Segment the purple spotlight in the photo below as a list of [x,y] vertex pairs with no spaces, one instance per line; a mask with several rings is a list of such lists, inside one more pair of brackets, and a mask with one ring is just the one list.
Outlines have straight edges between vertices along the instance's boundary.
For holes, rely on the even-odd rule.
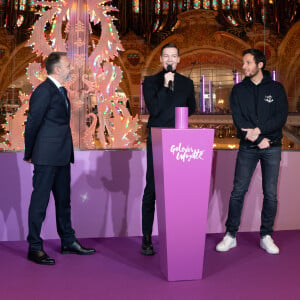
[[140,85],[140,114],[143,114],[144,112],[144,106],[143,91],[143,80],[141,80]]
[[202,111],[204,114],[206,109],[205,106],[205,75],[202,75],[201,78],[200,87],[201,85],[201,94],[202,100],[201,98],[202,102]]
[[234,73],[235,84],[239,83],[240,81],[239,73],[237,72]]
[[208,84],[209,88],[209,112],[212,112],[213,110],[213,102],[212,87],[212,82],[210,79]]

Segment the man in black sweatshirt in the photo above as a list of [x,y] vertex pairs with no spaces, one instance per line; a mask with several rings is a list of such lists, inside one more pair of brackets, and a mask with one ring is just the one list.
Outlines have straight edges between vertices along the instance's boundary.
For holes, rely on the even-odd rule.
[[142,225],[143,237],[141,253],[145,255],[153,255],[154,253],[151,237],[152,231],[155,207],[155,190],[153,164],[151,133],[151,127],[167,127],[171,128],[175,126],[175,107],[189,107],[189,115],[195,112],[196,103],[195,105],[194,86],[192,80],[176,72],[176,67],[180,60],[178,48],[173,44],[167,44],[161,48],[160,60],[163,70],[156,75],[145,77],[143,84],[143,93],[146,105],[149,112],[148,129],[149,129],[147,141],[147,164],[146,183],[142,203]]
[[260,238],[260,247],[270,254],[279,254],[279,249],[275,244],[272,238],[274,220],[277,212],[277,185],[281,156],[281,147],[282,129],[286,121],[288,113],[288,103],[286,94],[282,85],[278,82],[272,80],[270,73],[264,70],[266,62],[265,56],[260,50],[254,49],[249,49],[243,52],[243,68],[245,75],[245,79],[240,83],[234,86],[230,98],[230,102],[233,120],[237,130],[237,134],[240,139],[240,145],[237,157],[236,164],[233,190],[230,199],[228,217],[226,223],[226,234],[221,242],[216,246],[216,250],[220,252],[225,252],[237,246],[236,236],[240,223],[241,214],[245,195],[248,189],[252,176],[257,164],[260,160],[261,165],[263,193],[264,195],[261,217]]

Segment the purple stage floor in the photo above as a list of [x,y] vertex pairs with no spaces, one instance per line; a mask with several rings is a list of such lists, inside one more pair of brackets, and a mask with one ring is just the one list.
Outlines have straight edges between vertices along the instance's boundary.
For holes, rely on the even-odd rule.
[[[97,254],[90,256],[64,255],[59,254],[59,240],[51,240],[45,241],[45,249],[49,255],[56,259],[56,266],[40,266],[26,260],[27,246],[26,242],[0,242],[0,300],[55,299],[75,299],[115,299],[119,300],[152,299],[182,299],[186,300],[195,299],[242,299],[287,300],[300,299],[300,230],[296,231],[282,231],[274,233],[274,238],[281,250],[280,255],[269,255],[259,248],[259,233],[238,233],[238,247],[227,253],[217,253],[214,249],[222,234],[207,234],[203,280],[196,281],[166,282],[160,271],[159,254],[152,257],[145,257],[139,254],[140,238],[105,238],[81,240],[83,244],[96,248]],[[158,251],[157,238],[153,244]]]

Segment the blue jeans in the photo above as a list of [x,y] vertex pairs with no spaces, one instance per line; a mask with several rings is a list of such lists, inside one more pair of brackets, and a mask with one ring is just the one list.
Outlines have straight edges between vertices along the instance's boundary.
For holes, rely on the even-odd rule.
[[227,232],[228,232],[234,237],[235,237],[239,227],[244,200],[245,195],[248,190],[252,176],[258,162],[260,161],[261,165],[263,194],[264,195],[262,212],[261,215],[261,219],[260,236],[262,237],[266,235],[272,235],[274,220],[276,216],[277,208],[277,186],[281,157],[281,147],[278,146],[265,149],[251,148],[241,145],[237,156],[234,181],[234,187],[230,199],[228,217],[226,223]]

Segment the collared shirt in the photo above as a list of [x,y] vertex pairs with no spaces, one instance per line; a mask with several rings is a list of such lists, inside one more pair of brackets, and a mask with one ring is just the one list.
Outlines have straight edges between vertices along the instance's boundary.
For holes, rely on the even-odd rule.
[[49,75],[48,74],[48,78],[53,81],[53,83],[57,86],[58,90],[61,86],[62,88],[62,86],[56,79]]
[[67,99],[66,90],[56,79],[49,75],[48,74],[48,78],[52,81],[53,81],[53,82],[59,90],[61,93],[61,88],[63,88],[65,92],[63,92],[63,95],[65,99],[66,108],[68,109],[69,107],[68,101]]

